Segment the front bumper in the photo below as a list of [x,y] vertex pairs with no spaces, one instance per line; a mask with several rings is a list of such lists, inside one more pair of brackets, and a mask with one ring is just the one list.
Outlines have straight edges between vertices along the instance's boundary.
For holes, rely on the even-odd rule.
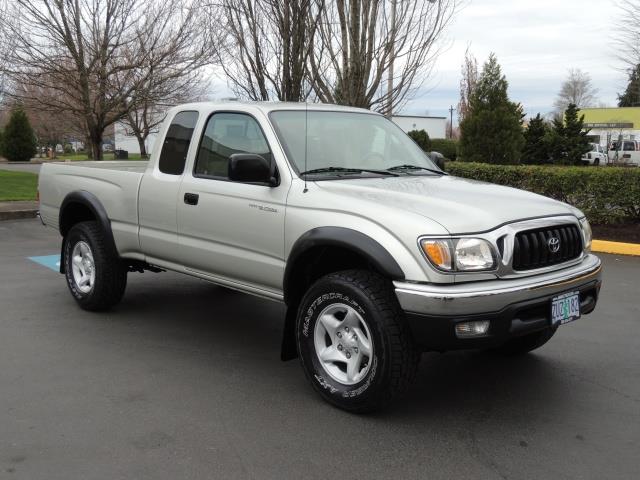
[[[445,285],[402,282],[394,282],[396,294],[402,308],[405,312],[417,344],[427,350],[442,350],[472,348],[486,348],[502,344],[510,338],[550,327],[550,299],[563,292],[580,291],[581,314],[588,314],[595,308],[601,284],[601,262],[595,255],[587,255],[579,264],[557,271],[529,277]],[[460,339],[455,335],[455,323],[473,320],[490,320],[490,328],[485,336]]]

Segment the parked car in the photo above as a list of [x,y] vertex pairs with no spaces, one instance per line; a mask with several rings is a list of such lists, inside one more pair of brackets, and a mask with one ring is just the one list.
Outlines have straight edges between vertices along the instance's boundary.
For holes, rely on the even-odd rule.
[[582,157],[582,162],[587,165],[593,165],[597,166],[602,165],[606,165],[608,161],[607,154],[604,147],[596,143],[590,143],[591,151],[585,153]]
[[[234,102],[225,104],[195,103],[171,108],[159,133],[159,145],[148,162],[84,162],[44,164],[39,177],[40,213],[43,223],[62,233],[61,266],[69,291],[81,308],[91,311],[108,309],[123,298],[129,272],[172,270],[285,304],[282,359],[299,358],[310,383],[323,399],[348,411],[360,412],[380,409],[404,392],[415,376],[421,352],[466,349],[494,349],[506,354],[523,354],[544,345],[561,326],[595,310],[601,284],[601,261],[590,252],[591,230],[583,213],[570,205],[521,190],[451,176],[441,171],[399,127],[379,114],[360,109],[327,105]],[[234,322],[234,317],[221,318],[214,301],[208,314],[218,321]]]
[[435,151],[432,151],[428,154],[430,158],[441,170],[445,170],[445,158],[443,154],[439,152]]
[[636,166],[640,166],[640,142],[633,140],[623,140],[621,141],[612,141],[609,146],[608,157],[609,163],[620,164],[631,164]]

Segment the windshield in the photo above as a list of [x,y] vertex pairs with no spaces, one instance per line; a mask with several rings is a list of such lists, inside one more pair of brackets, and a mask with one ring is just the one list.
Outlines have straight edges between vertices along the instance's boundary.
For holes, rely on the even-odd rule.
[[[334,175],[341,169],[343,174],[357,174],[363,170],[374,175],[376,170],[382,172],[390,168],[402,166],[412,174],[423,172],[429,174],[428,169],[440,171],[424,152],[394,123],[379,115],[362,113],[327,111],[284,110],[271,112],[270,117],[290,161],[298,173],[307,172],[316,175]],[[305,117],[307,122],[305,148]]]

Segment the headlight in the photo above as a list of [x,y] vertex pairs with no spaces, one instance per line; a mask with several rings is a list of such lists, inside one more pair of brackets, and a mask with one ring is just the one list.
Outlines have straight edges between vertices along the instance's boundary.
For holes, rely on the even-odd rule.
[[461,239],[422,239],[420,243],[422,249],[425,255],[432,264],[438,269],[448,271],[477,271],[490,270],[495,267],[496,262],[492,247],[487,241],[477,238],[463,238]]
[[588,221],[585,217],[580,220],[583,235],[584,243],[584,247],[585,251],[590,251],[592,239],[592,230]]
[[466,238],[457,240],[455,254],[456,266],[457,270],[463,271],[482,270],[492,269],[495,263],[491,247],[487,241],[475,238]]

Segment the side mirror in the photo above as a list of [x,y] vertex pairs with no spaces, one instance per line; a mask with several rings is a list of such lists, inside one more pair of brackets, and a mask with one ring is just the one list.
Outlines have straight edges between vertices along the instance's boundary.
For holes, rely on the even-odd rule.
[[228,176],[230,180],[238,182],[265,184],[273,187],[278,185],[278,181],[275,172],[275,164],[269,161],[260,155],[248,153],[238,153],[230,156],[228,166]]

